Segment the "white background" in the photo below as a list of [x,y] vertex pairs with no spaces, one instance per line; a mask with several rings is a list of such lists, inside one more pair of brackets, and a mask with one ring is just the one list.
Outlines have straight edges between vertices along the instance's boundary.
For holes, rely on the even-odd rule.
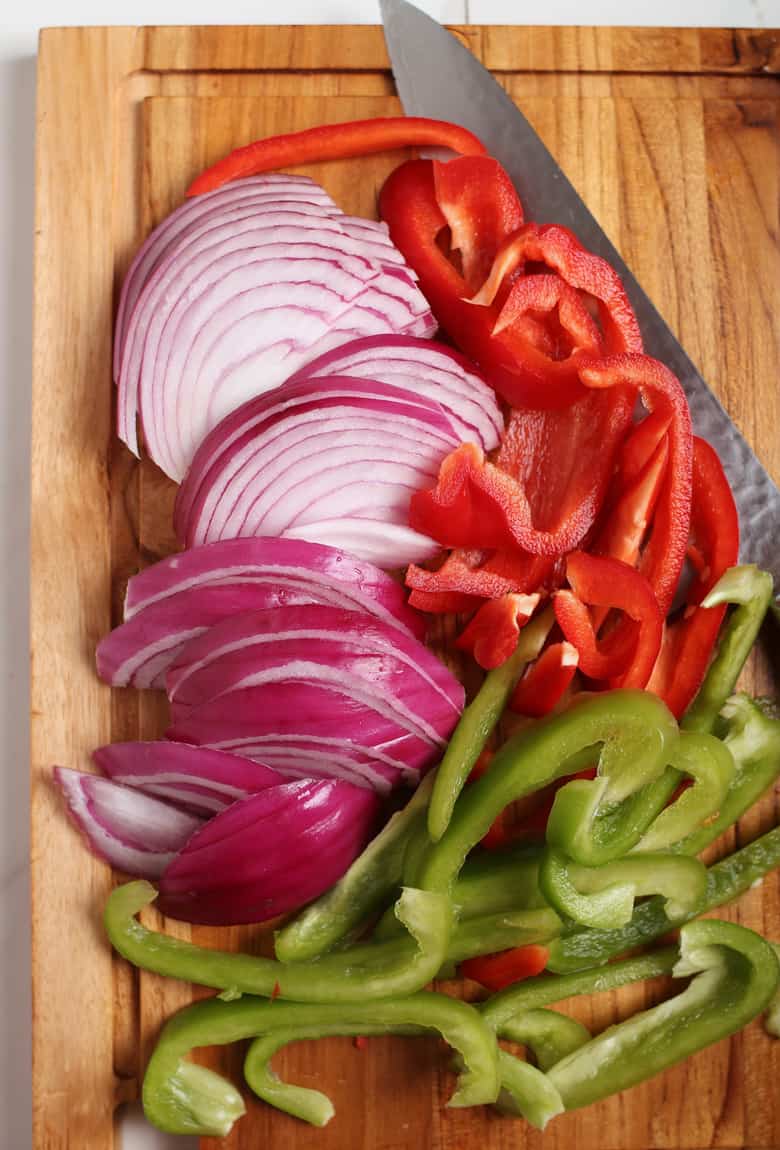
[[[27,782],[28,738],[28,681],[27,605],[30,394],[31,272],[33,188],[35,58],[38,28],[52,25],[266,23],[378,23],[378,2],[369,0],[219,0],[115,0],[110,6],[99,0],[38,0],[21,4],[9,2],[21,15],[0,27],[0,135],[3,161],[0,167],[0,507],[0,855],[0,980],[4,1014],[0,1040],[0,1149],[30,1150],[30,1091]],[[780,26],[780,0],[571,0],[444,0],[418,0],[419,5],[441,21],[520,24],[536,22],[541,13],[546,24],[630,24],[772,27]],[[190,1149],[192,1140],[161,1137],[134,1118],[125,1129],[124,1150]],[[67,985],[46,987],[45,994],[68,994]]]

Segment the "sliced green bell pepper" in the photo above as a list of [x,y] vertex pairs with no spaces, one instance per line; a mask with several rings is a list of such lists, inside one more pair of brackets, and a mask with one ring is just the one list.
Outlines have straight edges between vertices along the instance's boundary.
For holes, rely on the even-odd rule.
[[146,929],[134,916],[157,897],[151,884],[139,880],[116,888],[109,898],[104,917],[108,937],[116,950],[135,965],[171,977],[223,990],[257,995],[278,996],[308,1003],[364,1001],[411,993],[422,988],[434,977],[446,959],[451,925],[451,909],[447,897],[435,892],[405,889],[396,904],[396,912],[409,934],[387,942],[363,944],[307,963],[286,964],[270,959],[246,954],[207,949]]
[[184,1059],[194,1047],[230,1043],[263,1034],[247,1056],[247,1080],[254,1091],[278,1107],[318,1125],[324,1125],[334,1113],[329,1100],[319,1092],[276,1082],[267,1065],[274,1051],[289,1041],[332,1034],[421,1033],[431,1029],[440,1032],[462,1057],[465,1068],[449,1106],[474,1105],[494,1101],[499,1091],[498,1050],[495,1037],[472,1006],[442,995],[424,992],[377,1003],[305,1004],[263,1000],[249,995],[229,1004],[213,998],[180,1011],[164,1027],[147,1068],[143,1086],[143,1102],[146,1118],[163,1131],[225,1137],[244,1110],[243,1102],[229,1081]]
[[558,1090],[567,1110],[579,1108],[636,1084],[743,1027],[767,1006],[777,988],[780,972],[777,959],[770,945],[755,933],[739,925],[706,919],[683,926],[680,935],[680,957],[671,974],[676,977],[695,976],[682,993],[605,1031],[551,1067],[547,1075]]
[[709,732],[713,730],[722,707],[734,689],[739,674],[751,650],[772,600],[773,582],[771,574],[752,565],[729,568],[701,603],[705,609],[725,603],[734,604],[736,608],[721,629],[717,650],[697,695],[680,722],[684,729]]
[[[551,971],[563,973],[597,967],[615,957],[652,942],[686,921],[687,916],[669,917],[664,908],[664,899],[656,897],[638,905],[629,924],[613,930],[598,930],[575,925],[565,929],[560,936],[550,942],[547,968]],[[749,845],[708,868],[706,893],[703,902],[696,913],[703,913],[733,900],[780,865],[780,826],[762,836]]]
[[545,1071],[591,1039],[590,1031],[581,1023],[555,1011],[543,1008],[524,1010],[503,1023],[498,1029],[499,1037],[525,1046],[531,1050],[540,1069]]
[[539,874],[540,887],[550,904],[558,913],[586,926],[602,929],[612,929],[623,925],[631,920],[636,897],[658,893],[665,895],[665,911],[669,916],[694,914],[702,903],[706,892],[707,872],[703,864],[695,858],[656,853],[628,857],[596,867],[584,867],[569,860],[558,851],[548,848],[544,855]]
[[515,651],[505,662],[488,673],[473,701],[465,708],[449,742],[446,752],[438,769],[428,814],[428,831],[432,840],[438,841],[447,829],[456,801],[488,739],[500,719],[509,699],[527,664],[538,655],[555,621],[553,610],[549,608],[522,628]]

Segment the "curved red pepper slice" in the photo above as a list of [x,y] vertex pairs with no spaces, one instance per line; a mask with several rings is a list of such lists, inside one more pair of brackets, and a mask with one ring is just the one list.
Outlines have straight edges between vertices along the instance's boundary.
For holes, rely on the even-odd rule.
[[648,687],[661,697],[676,717],[681,716],[693,700],[704,678],[726,610],[725,604],[707,608],[698,605],[728,568],[738,563],[739,541],[738,514],[730,487],[717,454],[705,440],[693,437],[693,494],[691,524],[691,545],[697,556],[697,577],[688,589],[687,606],[682,617],[667,626],[660,655]]
[[480,155],[485,153],[485,148],[475,135],[464,128],[448,122],[419,117],[396,116],[325,125],[259,140],[235,150],[200,174],[187,189],[186,195],[190,197],[214,190],[231,180],[306,163],[353,157],[411,146],[433,146],[444,147],[463,155]]
[[531,666],[518,684],[510,700],[510,708],[517,713],[536,718],[544,717],[558,704],[568,688],[578,668],[579,656],[576,647],[566,641],[549,645]]
[[[668,457],[664,479],[656,502],[650,537],[638,565],[652,587],[663,617],[668,613],[673,600],[686,554],[690,526],[693,440],[688,405],[680,383],[670,370],[658,361],[643,355],[612,356],[581,368],[580,376],[586,386],[599,389],[630,385],[638,389],[646,407],[654,418],[653,433],[654,438],[667,419]],[[648,436],[644,446],[645,454],[651,440]]]
[[477,608],[481,599],[496,599],[513,592],[530,592],[552,584],[554,560],[548,557],[534,556],[518,551],[505,551],[487,552],[476,550],[461,549],[452,552],[437,571],[430,571],[411,564],[406,570],[406,585],[412,589],[408,602],[416,608],[433,613],[458,612]]
[[486,955],[468,959],[461,963],[459,968],[462,975],[479,983],[487,989],[496,992],[505,988],[520,980],[540,974],[546,967],[549,956],[549,949],[541,945],[531,944],[490,955]]
[[[649,680],[660,649],[663,632],[663,618],[648,580],[636,569],[616,559],[576,552],[567,559],[567,574],[572,590],[557,592],[554,602],[556,619],[566,638],[578,651],[580,669],[591,678],[610,681],[613,686],[643,688]],[[617,627],[602,641],[598,641],[586,604],[620,609],[633,623],[632,627]]]
[[[499,313],[499,302],[484,307],[468,301],[474,291],[436,242],[449,223],[437,199],[433,163],[419,159],[397,167],[384,184],[379,199],[380,214],[387,223],[393,240],[419,278],[420,286],[440,324],[456,344],[480,365],[492,385],[510,403],[537,409],[568,407],[584,391],[575,371],[580,361],[555,361],[555,340],[551,340],[547,324],[528,314],[498,334],[493,334]],[[508,219],[500,212],[504,184],[490,180],[482,193],[492,219]],[[461,159],[446,164],[447,177],[454,182]],[[453,213],[448,187],[444,204]]]
[[513,653],[516,647],[520,630],[532,615],[540,600],[539,594],[525,594],[511,593],[499,598],[489,600],[482,605],[457,639],[455,644],[459,649],[470,652],[480,667],[487,671],[503,664]]
[[512,413],[495,465],[486,461],[481,450],[475,444],[464,444],[443,460],[435,489],[415,493],[410,500],[410,525],[448,547],[525,551],[533,555],[558,556],[578,546],[591,528],[600,510],[612,470],[615,451],[631,422],[632,392],[622,388],[607,395],[592,394],[567,409]]
[[499,162],[488,156],[468,156],[450,162],[433,161],[435,198],[450,230],[450,248],[459,251],[463,276],[470,291],[475,291],[488,274],[495,254],[507,235],[517,230],[523,223],[523,209],[511,180]]

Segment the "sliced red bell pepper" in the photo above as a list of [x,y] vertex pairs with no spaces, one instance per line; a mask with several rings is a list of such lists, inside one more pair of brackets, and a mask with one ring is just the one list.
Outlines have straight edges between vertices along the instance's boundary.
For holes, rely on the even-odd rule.
[[725,604],[707,608],[699,605],[727,569],[738,562],[739,542],[738,515],[730,487],[717,454],[706,441],[694,436],[693,447],[693,493],[691,523],[691,547],[697,558],[697,575],[686,593],[687,605],[681,617],[667,626],[660,655],[648,687],[663,698],[675,716],[680,717],[692,702],[704,678],[726,610]]
[[[583,393],[577,371],[577,358],[585,354],[606,355],[642,352],[642,341],[639,325],[619,277],[607,261],[587,251],[572,232],[561,225],[528,223],[507,239],[498,252],[486,282],[472,300],[475,305],[491,306],[508,277],[528,263],[541,264],[555,272],[547,289],[550,301],[546,306],[532,303],[533,297],[539,299],[543,293],[529,284],[537,275],[521,276],[514,281],[494,327],[494,335],[498,335],[531,309],[549,311],[553,305],[553,282],[558,282],[558,308],[561,324],[573,338],[569,346],[560,348],[554,358],[534,356],[530,348],[524,367],[530,394],[524,395],[520,389],[509,401],[524,406],[534,406],[535,394],[547,374],[553,373],[561,388],[567,386],[571,402]],[[596,302],[602,331],[592,322],[585,306],[586,298]]]
[[489,600],[482,605],[457,639],[455,644],[459,649],[470,652],[480,667],[487,671],[504,663],[513,653],[516,647],[520,630],[532,615],[540,600],[540,594],[511,593],[499,598]]
[[530,555],[519,550],[486,552],[479,550],[460,549],[453,551],[436,571],[429,571],[412,564],[406,570],[406,585],[413,589],[408,600],[413,607],[433,613],[457,612],[477,609],[482,598],[496,599],[513,592],[529,592],[554,585],[553,574],[554,560],[548,557]]
[[520,980],[538,975],[545,969],[549,956],[548,948],[540,945],[532,944],[489,955],[472,958],[461,963],[459,968],[462,975],[479,983],[487,989],[496,992]]
[[523,210],[512,182],[503,167],[492,157],[474,155],[447,162],[433,161],[433,175],[436,200],[450,230],[450,248],[459,252],[463,277],[470,290],[475,292],[489,272],[495,254],[506,237],[523,224]]
[[591,394],[565,410],[513,412],[495,464],[488,463],[476,444],[463,444],[442,462],[435,489],[414,494],[410,502],[410,525],[440,542],[443,546],[508,551],[519,549],[535,555],[558,556],[578,546],[590,530],[601,507],[613,467],[614,453],[631,422],[632,393],[622,388],[609,395]]
[[486,149],[476,137],[466,129],[448,122],[419,117],[397,116],[325,125],[259,140],[235,150],[200,174],[185,192],[188,197],[211,191],[234,179],[307,163],[352,157],[413,146],[431,146],[444,147],[462,155],[483,155]]
[[[660,649],[663,630],[663,619],[649,581],[636,569],[616,559],[576,552],[567,558],[567,574],[572,591],[557,591],[554,602],[556,618],[566,638],[578,651],[580,669],[591,678],[610,681],[613,686],[643,688],[648,682]],[[604,640],[598,641],[586,604],[619,608],[632,622],[632,626],[615,628]]]
[[542,717],[552,711],[564,695],[577,671],[579,660],[577,649],[570,642],[564,641],[549,645],[530,667],[515,689],[509,704],[511,709],[517,713],[536,718]]
[[638,389],[644,404],[653,417],[653,437],[646,437],[643,451],[635,454],[648,459],[648,449],[667,419],[668,455],[665,473],[654,511],[650,537],[638,565],[653,589],[662,617],[668,613],[675,594],[687,548],[691,513],[692,435],[689,409],[682,387],[671,371],[658,361],[642,355],[612,356],[581,368],[580,375],[586,386],[599,389],[630,385]]
[[[567,407],[584,392],[575,370],[580,361],[570,355],[572,362],[556,360],[556,330],[537,315],[526,314],[501,332],[494,334],[502,300],[501,295],[487,307],[469,302],[471,287],[437,242],[449,223],[438,199],[432,161],[417,160],[403,164],[390,175],[380,194],[380,213],[389,226],[391,237],[418,275],[420,286],[439,322],[455,343],[480,365],[493,386],[510,403],[540,409]],[[485,189],[485,204],[493,219],[508,219],[499,212],[504,184],[492,180],[492,193]],[[564,267],[574,242],[560,236],[560,252],[549,256]],[[447,164],[448,176],[454,181],[460,159]],[[453,212],[449,187],[442,197],[448,211]],[[618,329],[631,322],[623,313],[613,326]],[[545,239],[548,253],[553,253],[555,235]],[[609,309],[610,292],[604,289],[602,303]],[[490,234],[480,226],[479,235]],[[498,236],[499,228],[489,233]]]

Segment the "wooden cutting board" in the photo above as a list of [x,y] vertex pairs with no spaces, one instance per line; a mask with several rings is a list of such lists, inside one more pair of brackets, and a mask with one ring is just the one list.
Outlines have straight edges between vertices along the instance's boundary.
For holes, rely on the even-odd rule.
[[[133,1097],[161,1020],[192,998],[190,987],[135,972],[111,956],[98,919],[113,880],[108,868],[86,852],[50,784],[52,763],[87,769],[91,748],[110,740],[155,736],[165,718],[157,698],[101,686],[94,673],[94,644],[118,618],[126,576],[175,547],[170,525],[172,487],[150,464],[133,460],[113,435],[111,356],[112,312],[123,272],[140,240],[177,204],[192,175],[232,147],[281,130],[399,112],[380,30],[368,27],[260,28],[51,29],[42,33],[38,91],[32,495],[32,835],[34,1024],[34,1144],[37,1150],[105,1150],[116,1145],[115,1108]],[[780,313],[777,252],[780,36],[767,31],[458,28],[458,32],[525,110],[774,475],[780,471],[777,319]],[[436,1042],[374,1038],[360,1051],[348,1039],[301,1045],[282,1058],[281,1071],[304,1084],[321,1078],[336,1102],[337,1117],[321,1132],[249,1101],[249,1113],[226,1141],[204,1140],[204,1147],[349,1150],[550,1148],[554,1150],[658,1150],[780,1147],[779,1050],[756,1025],[627,1094],[555,1121],[544,1135],[483,1110],[447,1112],[442,1105],[452,1085]],[[382,181],[403,154],[306,168],[347,211],[372,216]],[[780,903],[776,875],[727,914],[775,939],[780,938]],[[574,1005],[575,1014],[598,1029],[651,1000],[657,989],[641,987]],[[167,921],[165,929],[203,943],[268,947],[257,930],[195,930]],[[776,800],[769,795],[720,846],[721,854],[777,822]],[[771,687],[767,660],[758,660],[749,683],[762,692]],[[211,1065],[226,1065],[240,1082],[240,1059],[206,1054]]]

